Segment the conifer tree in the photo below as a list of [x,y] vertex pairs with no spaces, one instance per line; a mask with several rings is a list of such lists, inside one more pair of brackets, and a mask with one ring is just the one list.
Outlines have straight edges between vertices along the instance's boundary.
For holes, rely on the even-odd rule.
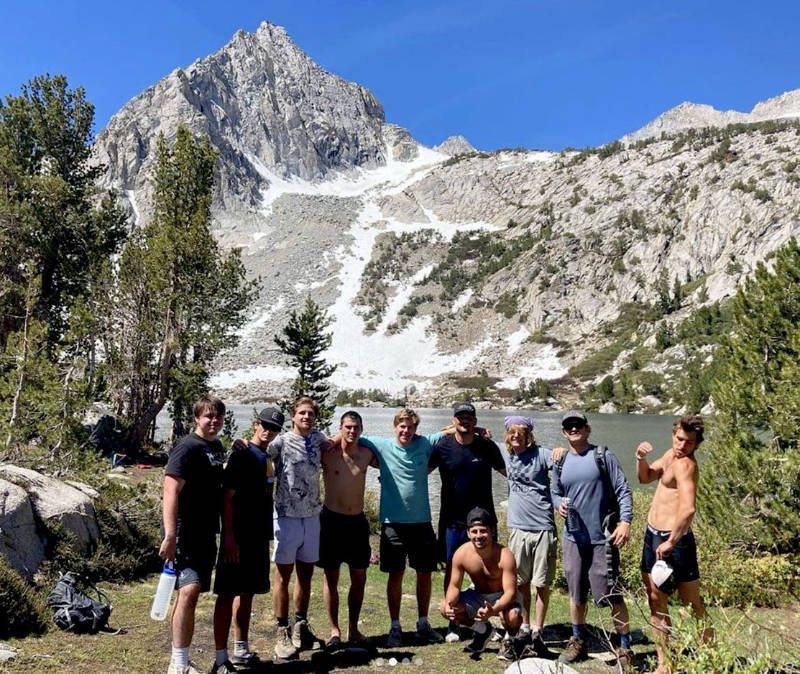
[[308,296],[302,312],[292,311],[289,316],[289,320],[282,332],[282,336],[275,336],[274,341],[286,357],[288,364],[297,369],[298,375],[292,385],[292,399],[302,396],[309,396],[317,402],[320,408],[319,423],[324,428],[328,428],[335,406],[329,402],[330,387],[328,380],[335,370],[337,366],[327,364],[322,355],[331,345],[332,337],[326,330],[331,325],[331,318]]
[[223,348],[236,343],[234,329],[244,321],[246,311],[255,294],[257,283],[247,281],[238,249],[222,254],[210,230],[210,213],[216,154],[207,139],[197,141],[185,127],[179,127],[173,147],[161,136],[158,141],[154,183],[154,213],[152,221],[134,234],[121,255],[116,283],[109,294],[109,310],[114,316],[114,327],[106,334],[107,376],[117,411],[131,423],[131,444],[139,447],[146,439],[160,410],[169,402],[175,425],[186,428],[191,419],[190,403],[207,387],[209,361]]
[[774,258],[771,268],[762,263],[740,289],[732,303],[733,325],[731,333],[724,338],[716,357],[719,374],[711,390],[717,410],[704,468],[701,497],[711,521],[731,542],[749,549],[787,552],[800,550],[800,377],[800,248],[793,238]]

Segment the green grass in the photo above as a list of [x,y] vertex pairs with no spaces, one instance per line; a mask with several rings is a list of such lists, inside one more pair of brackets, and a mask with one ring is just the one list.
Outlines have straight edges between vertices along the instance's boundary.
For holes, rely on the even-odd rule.
[[[114,602],[111,626],[127,628],[128,633],[119,635],[79,636],[53,630],[40,637],[10,640],[8,644],[21,650],[16,659],[0,667],[1,672],[115,672],[138,673],[166,671],[169,658],[168,623],[149,620],[149,606],[158,576],[152,576],[145,581],[124,585],[102,585]],[[430,646],[413,646],[412,638],[416,617],[413,573],[406,574],[402,610],[402,627],[410,645],[397,649],[382,648],[389,625],[385,599],[385,575],[372,566],[369,571],[361,628],[378,646],[376,656],[347,662],[344,655],[305,654],[300,662],[280,666],[280,672],[335,671],[355,674],[389,670],[387,662],[390,657],[423,660],[419,667],[405,665],[414,671],[458,673],[503,672],[508,664],[496,659],[496,644],[490,644],[481,656],[471,656],[461,651],[465,643]],[[744,612],[736,610],[714,610],[713,615],[720,638],[730,639],[741,653],[767,652],[788,662],[792,652],[798,652],[798,642],[792,638],[800,626],[797,611],[772,609]],[[200,599],[191,658],[204,671],[208,671],[214,656],[211,623],[214,598],[208,593]],[[251,647],[267,657],[271,654],[275,638],[270,595],[256,597],[251,631]],[[568,602],[564,592],[555,591],[548,614],[545,638],[557,652],[569,635]],[[635,652],[646,659],[655,652],[648,638],[646,602],[639,596],[629,600]],[[314,574],[310,624],[319,637],[326,639],[329,635],[323,611],[320,574]],[[612,671],[604,660],[610,657],[596,638],[590,642],[591,659],[574,667],[580,672],[606,674]],[[431,615],[433,627],[444,629],[445,622],[435,609],[441,597],[442,575],[435,573]],[[597,628],[610,628],[610,611],[591,608],[587,620]],[[346,583],[344,574],[340,585],[342,609],[339,623],[345,627]]]

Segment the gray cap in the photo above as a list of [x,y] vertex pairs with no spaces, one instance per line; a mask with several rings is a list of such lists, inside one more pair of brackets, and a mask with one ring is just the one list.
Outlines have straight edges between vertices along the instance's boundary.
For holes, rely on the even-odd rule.
[[475,417],[476,415],[476,410],[473,404],[466,402],[461,402],[453,405],[453,416],[457,416],[460,414],[469,414]]
[[584,413],[578,410],[570,410],[562,416],[562,424],[568,420],[573,419],[579,420],[587,424],[588,424],[588,420]]
[[278,407],[265,407],[259,414],[259,420],[275,430],[280,431],[283,427],[285,419],[283,412]]

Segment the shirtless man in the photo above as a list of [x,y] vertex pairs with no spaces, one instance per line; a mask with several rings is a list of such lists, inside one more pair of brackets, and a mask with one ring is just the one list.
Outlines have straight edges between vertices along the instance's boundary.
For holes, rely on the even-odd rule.
[[[672,589],[665,585],[658,587],[650,574],[657,560],[665,560],[673,570],[672,577],[682,603],[691,605],[695,618],[704,622],[707,615],[700,593],[699,576],[695,540],[690,527],[695,513],[699,468],[693,453],[703,440],[704,424],[701,416],[684,416],[674,422],[672,429],[672,447],[653,463],[648,465],[647,456],[654,449],[649,442],[641,442],[636,450],[637,474],[640,483],[645,484],[659,480],[648,515],[641,566],[642,575],[649,603],[658,659],[658,674],[666,674],[669,670],[665,660],[665,647],[670,624],[667,592]],[[711,630],[706,628],[703,638],[711,638]]]
[[[516,581],[516,564],[510,549],[495,542],[496,520],[491,514],[482,508],[476,507],[468,513],[466,522],[469,541],[458,548],[453,556],[451,577],[445,596],[442,613],[444,617],[459,624],[472,627],[475,632],[474,640],[463,650],[473,653],[481,653],[491,633],[487,623],[492,616],[499,616],[503,625],[511,635],[517,634],[522,622],[522,615]],[[462,591],[461,586],[465,573],[469,576],[475,588]]]
[[361,645],[368,640],[358,629],[359,614],[363,603],[367,571],[371,555],[369,540],[369,524],[364,513],[365,480],[368,466],[378,467],[377,461],[370,448],[357,444],[363,429],[362,417],[352,409],[341,416],[339,431],[331,449],[322,454],[322,470],[325,495],[320,520],[320,558],[317,565],[324,570],[323,597],[332,632],[327,647],[331,650],[343,645],[338,621],[339,609],[338,583],[341,563],[348,563],[351,583],[348,595],[348,642]]

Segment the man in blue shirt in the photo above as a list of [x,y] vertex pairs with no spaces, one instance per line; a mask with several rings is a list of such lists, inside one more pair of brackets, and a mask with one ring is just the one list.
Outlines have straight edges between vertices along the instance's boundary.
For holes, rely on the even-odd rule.
[[419,416],[412,409],[402,409],[394,417],[395,438],[361,437],[359,443],[369,447],[379,459],[381,490],[379,510],[381,525],[380,556],[380,569],[389,574],[387,585],[387,600],[391,622],[386,646],[397,647],[402,646],[402,632],[399,619],[402,594],[402,583],[407,560],[416,573],[416,592],[419,617],[416,632],[417,640],[424,643],[439,643],[444,638],[432,629],[428,621],[432,572],[436,567],[436,541],[431,522],[431,514],[428,495],[428,464],[433,444],[443,436],[442,432],[423,437],[416,434],[419,423]]
[[[562,433],[571,444],[552,483],[553,503],[566,522],[563,546],[563,562],[570,598],[570,612],[573,634],[559,660],[568,664],[587,657],[587,645],[585,628],[588,591],[590,587],[596,606],[611,606],[615,629],[620,637],[620,646],[617,650],[618,665],[626,672],[635,667],[635,658],[630,646],[630,633],[628,611],[619,587],[619,550],[629,539],[632,514],[632,493],[618,460],[611,450],[605,450],[606,475],[601,471],[596,455],[596,446],[588,443],[591,428],[583,411],[571,410],[562,417]],[[619,510],[616,523],[606,518],[615,499]]]

